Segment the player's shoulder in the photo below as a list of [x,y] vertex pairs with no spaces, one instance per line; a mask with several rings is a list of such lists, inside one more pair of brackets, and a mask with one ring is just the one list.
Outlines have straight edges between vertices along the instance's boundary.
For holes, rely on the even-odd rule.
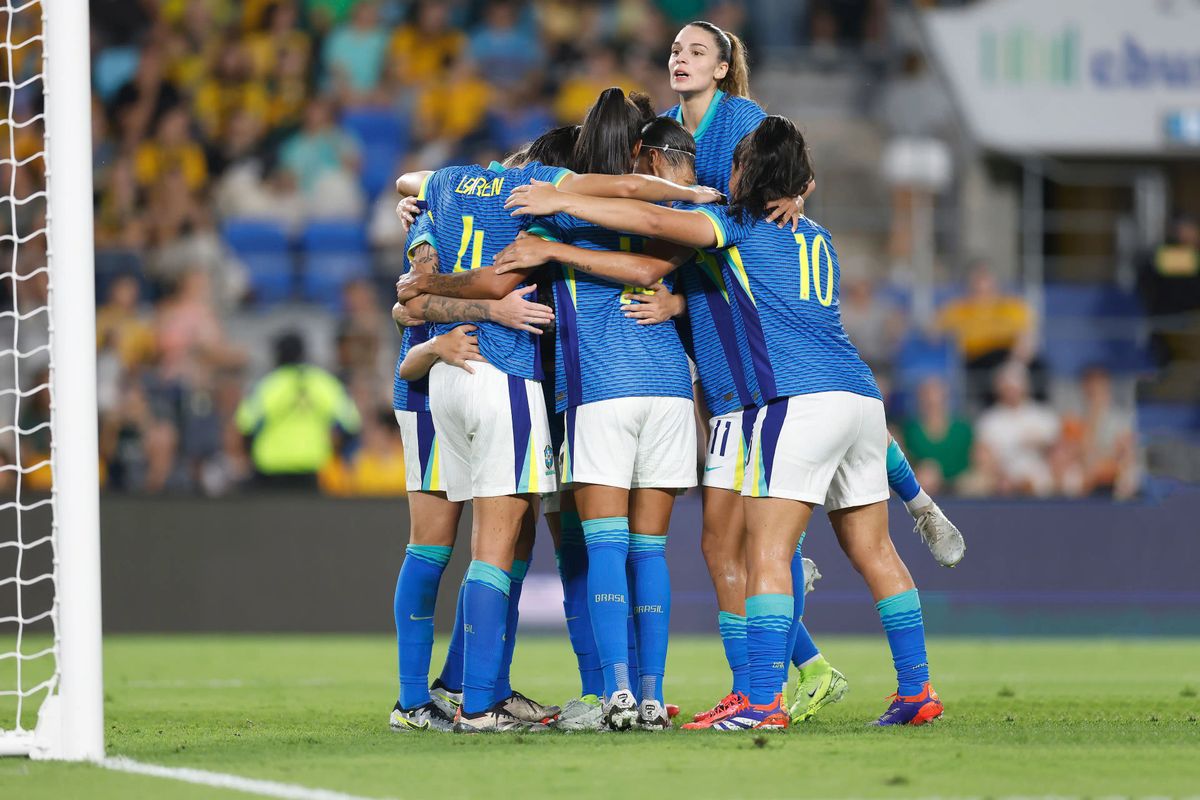
[[817,235],[821,235],[826,241],[831,243],[833,238],[831,231],[816,221],[807,216],[801,218],[797,231],[803,229]]
[[664,111],[658,116],[678,120],[680,116],[681,105],[677,104]]
[[752,121],[756,123],[767,116],[765,110],[755,101],[746,97],[725,95],[722,99],[720,108],[721,112],[732,119],[740,121]]

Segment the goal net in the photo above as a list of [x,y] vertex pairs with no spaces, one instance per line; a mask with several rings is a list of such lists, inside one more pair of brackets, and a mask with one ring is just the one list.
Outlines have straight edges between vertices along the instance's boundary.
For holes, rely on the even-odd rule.
[[55,758],[99,758],[103,753],[101,704],[94,320],[87,0],[0,0],[0,237],[0,754]]

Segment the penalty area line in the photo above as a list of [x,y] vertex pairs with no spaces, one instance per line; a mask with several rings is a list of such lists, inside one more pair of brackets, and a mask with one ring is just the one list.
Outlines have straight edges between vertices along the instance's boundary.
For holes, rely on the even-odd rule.
[[97,762],[103,768],[115,771],[161,778],[287,800],[370,800],[374,799],[327,789],[313,788],[304,786],[186,767],[170,767],[140,762],[124,757],[110,757]]

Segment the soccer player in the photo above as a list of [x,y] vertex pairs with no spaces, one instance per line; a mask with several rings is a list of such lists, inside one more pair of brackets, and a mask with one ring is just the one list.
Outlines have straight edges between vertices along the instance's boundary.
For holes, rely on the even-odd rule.
[[[694,136],[696,144],[696,175],[699,182],[727,193],[734,148],[765,118],[765,112],[749,96],[749,72],[744,45],[737,36],[707,21],[697,21],[682,27],[672,44],[668,67],[671,88],[679,95],[679,103],[663,114],[680,122]],[[922,538],[939,564],[952,568],[963,558],[965,546],[960,532],[920,486],[907,459],[897,443],[889,437],[887,456],[889,485],[898,494],[915,521],[915,530]],[[794,232],[803,213],[802,198],[781,198],[768,204],[768,221],[790,224]]]
[[600,225],[717,252],[743,318],[750,352],[742,367],[759,400],[743,492],[747,525],[747,632],[750,667],[750,697],[736,712],[712,726],[721,730],[786,728],[791,720],[781,698],[794,608],[791,557],[816,505],[825,504],[841,547],[872,590],[891,648],[898,681],[897,694],[877,725],[922,724],[941,715],[944,707],[930,685],[921,609],[913,581],[891,542],[887,527],[886,427],[879,389],[842,328],[838,308],[838,263],[827,231],[805,218],[796,232],[780,229],[766,220],[769,201],[798,195],[812,178],[805,141],[788,119],[770,116],[737,146],[731,174],[731,205],[679,210],[621,200],[578,197],[545,185],[514,190],[508,204],[524,214],[567,213]]
[[[436,360],[469,369],[467,362],[478,357],[477,342],[467,334],[474,329],[467,325],[431,339],[427,323],[416,324],[400,303],[392,311],[403,338],[394,379],[393,405],[404,445],[410,524],[410,540],[397,582],[394,603],[400,673],[400,695],[389,721],[394,730],[451,730],[455,707],[449,703],[445,687],[434,686],[440,696],[431,697],[428,682],[435,602],[442,573],[451,556],[463,503],[448,501],[441,471],[437,437],[429,407],[427,369]],[[529,290],[517,289],[502,300],[476,303],[469,308],[433,301],[434,307],[426,309],[429,318],[460,318],[471,321],[491,320],[522,330],[537,331],[526,319],[542,325],[553,319],[551,308],[526,301],[521,295]],[[436,272],[437,256],[429,215],[423,215],[409,231],[405,256],[411,270]],[[511,711],[531,702],[510,688],[502,698]],[[456,648],[452,645],[447,661],[448,669],[454,670]],[[457,651],[461,675],[461,642]],[[427,362],[423,369],[411,362]]]

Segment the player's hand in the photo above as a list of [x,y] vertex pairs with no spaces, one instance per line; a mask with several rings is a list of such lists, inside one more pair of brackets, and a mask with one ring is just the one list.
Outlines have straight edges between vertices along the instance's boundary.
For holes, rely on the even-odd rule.
[[424,320],[418,318],[410,314],[405,304],[397,302],[392,308],[392,317],[397,326],[402,328],[418,326],[424,324]]
[[514,241],[504,248],[495,258],[494,265],[497,274],[536,267],[553,260],[551,256],[553,243],[521,231]]
[[713,188],[704,186],[692,186],[693,196],[690,202],[697,204],[701,204],[722,203],[726,202],[726,195]]
[[665,322],[684,313],[686,309],[686,301],[683,295],[673,295],[661,281],[645,292],[626,293],[621,296],[621,300],[629,304],[623,307],[624,317],[636,320],[638,325],[649,325]]
[[543,216],[555,214],[563,210],[564,200],[563,193],[551,183],[537,180],[533,180],[530,184],[513,189],[505,203],[505,208],[510,209],[512,216],[526,215],[533,216]]
[[551,307],[524,299],[537,291],[537,284],[524,287],[519,287],[500,300],[491,302],[491,320],[513,329],[540,335],[543,329],[554,321],[554,312]]
[[423,286],[423,281],[424,275],[415,271],[410,271],[400,276],[395,285],[397,300],[400,303],[405,303],[421,294],[425,293]]
[[781,198],[767,203],[765,207],[770,212],[766,218],[767,222],[777,222],[777,227],[782,228],[790,224],[793,233],[797,228],[798,224],[804,213],[804,200],[802,196],[791,198]]
[[461,325],[444,334],[440,334],[434,338],[433,349],[440,360],[448,364],[462,368],[469,373],[474,374],[474,370],[470,365],[470,361],[486,361],[480,354],[476,332],[478,328],[474,325]]
[[407,196],[400,200],[395,209],[396,215],[403,227],[406,237],[410,227],[414,223],[417,216],[421,213],[421,209],[417,205],[417,201],[415,197]]

